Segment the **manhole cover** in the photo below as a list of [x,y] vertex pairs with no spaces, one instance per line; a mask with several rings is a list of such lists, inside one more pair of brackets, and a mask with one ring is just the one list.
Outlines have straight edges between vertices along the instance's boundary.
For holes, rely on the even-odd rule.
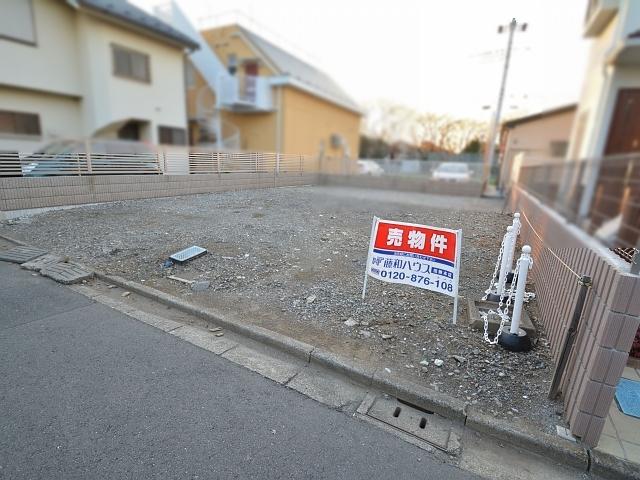
[[451,426],[449,421],[442,417],[436,414],[426,412],[401,402],[394,398],[390,397],[377,397],[369,409],[366,415],[411,435],[436,447],[447,452],[451,432]]

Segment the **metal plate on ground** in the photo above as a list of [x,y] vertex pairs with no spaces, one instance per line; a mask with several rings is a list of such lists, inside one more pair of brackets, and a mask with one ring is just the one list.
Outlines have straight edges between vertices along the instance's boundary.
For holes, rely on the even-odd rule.
[[47,251],[38,248],[27,246],[18,246],[5,251],[0,251],[0,260],[21,264],[27,262],[43,255],[47,253]]
[[174,261],[179,263],[183,263],[196,258],[207,253],[207,250],[201,247],[197,246],[193,246],[184,249],[171,255],[169,258]]
[[415,437],[441,450],[448,451],[449,441],[451,433],[451,428],[450,421],[434,413],[428,413],[403,403],[392,397],[388,397],[382,396],[377,398],[368,410],[366,415]]

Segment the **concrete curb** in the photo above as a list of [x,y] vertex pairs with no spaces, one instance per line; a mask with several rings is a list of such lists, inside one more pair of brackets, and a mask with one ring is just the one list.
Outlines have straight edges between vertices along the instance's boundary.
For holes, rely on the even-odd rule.
[[557,436],[548,434],[522,425],[517,426],[511,423],[484,413],[476,406],[470,406],[467,410],[466,426],[472,429],[491,436],[507,443],[552,459],[560,463],[588,470],[590,462],[590,455],[587,448],[577,443],[572,443]]
[[4,238],[3,239],[16,244],[20,246],[28,246],[28,244],[19,240],[13,238],[4,234],[0,234],[0,238]]
[[[640,475],[635,465],[607,454],[590,450],[578,443],[573,443],[537,430],[515,425],[485,414],[476,407],[465,403],[458,399],[402,378],[395,378],[383,368],[359,364],[353,360],[347,359],[328,351],[258,326],[244,324],[227,318],[222,314],[214,310],[196,306],[159,290],[89,268],[97,278],[216,324],[228,330],[276,348],[312,364],[320,365],[345,376],[365,386],[372,386],[401,400],[460,422],[470,429],[489,435],[497,439],[560,462],[609,479],[640,479]],[[19,245],[27,244],[0,233],[0,237]]]
[[125,289],[139,294],[203,319],[211,321],[228,330],[282,350],[309,363],[311,353],[315,348],[311,345],[258,326],[244,324],[227,319],[221,314],[211,309],[196,306],[158,290],[132,282],[117,276],[108,275],[94,270],[96,277],[107,282],[117,285]]
[[606,453],[597,451],[591,451],[591,459],[590,472],[603,478],[614,480],[621,479],[636,480],[640,480],[640,471],[636,465]]
[[257,326],[242,324],[228,319],[219,313],[212,310],[196,306],[158,290],[129,281],[117,276],[113,276],[95,271],[96,278],[116,285],[214,323],[236,333],[267,344],[304,360],[309,363],[323,366],[347,377],[365,386],[372,386],[406,402],[459,422],[472,429],[492,436],[509,444],[513,444],[532,452],[587,471],[590,465],[589,454],[585,448],[554,436],[535,430],[523,431],[508,423],[482,413],[475,407],[470,407],[460,400],[401,378],[394,378],[383,369],[372,366],[361,365],[328,351]]

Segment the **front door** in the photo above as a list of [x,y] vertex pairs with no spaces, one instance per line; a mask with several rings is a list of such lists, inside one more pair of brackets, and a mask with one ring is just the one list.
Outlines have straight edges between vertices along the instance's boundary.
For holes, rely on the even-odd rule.
[[122,126],[118,131],[118,138],[124,140],[133,140],[140,141],[140,126],[138,122],[134,121],[129,121]]
[[258,75],[259,70],[257,61],[248,61],[244,63],[244,75],[245,73],[244,82],[245,80],[244,92],[245,100],[253,103],[256,99],[256,78]]
[[605,155],[611,155],[640,152],[640,89],[621,89],[618,93],[616,104],[609,131],[607,144],[605,151]]
[[244,72],[246,76],[258,76],[258,62],[256,61],[248,61],[244,63]]

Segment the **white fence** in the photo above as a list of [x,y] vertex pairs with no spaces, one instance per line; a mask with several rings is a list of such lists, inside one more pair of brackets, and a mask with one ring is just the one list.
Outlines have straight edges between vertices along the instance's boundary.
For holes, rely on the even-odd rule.
[[111,175],[179,175],[206,174],[251,173],[289,174],[295,172],[301,174],[313,163],[309,157],[298,155],[269,153],[198,151],[192,151],[182,148],[143,153],[108,153],[67,152],[61,153],[0,153],[0,177],[39,177],[62,176]]
[[258,153],[202,151],[193,152],[173,151],[165,151],[159,156],[162,172],[169,175],[192,174],[255,173],[272,173],[276,175],[281,173],[304,172],[305,168],[309,169],[310,158],[303,155],[268,153]]

